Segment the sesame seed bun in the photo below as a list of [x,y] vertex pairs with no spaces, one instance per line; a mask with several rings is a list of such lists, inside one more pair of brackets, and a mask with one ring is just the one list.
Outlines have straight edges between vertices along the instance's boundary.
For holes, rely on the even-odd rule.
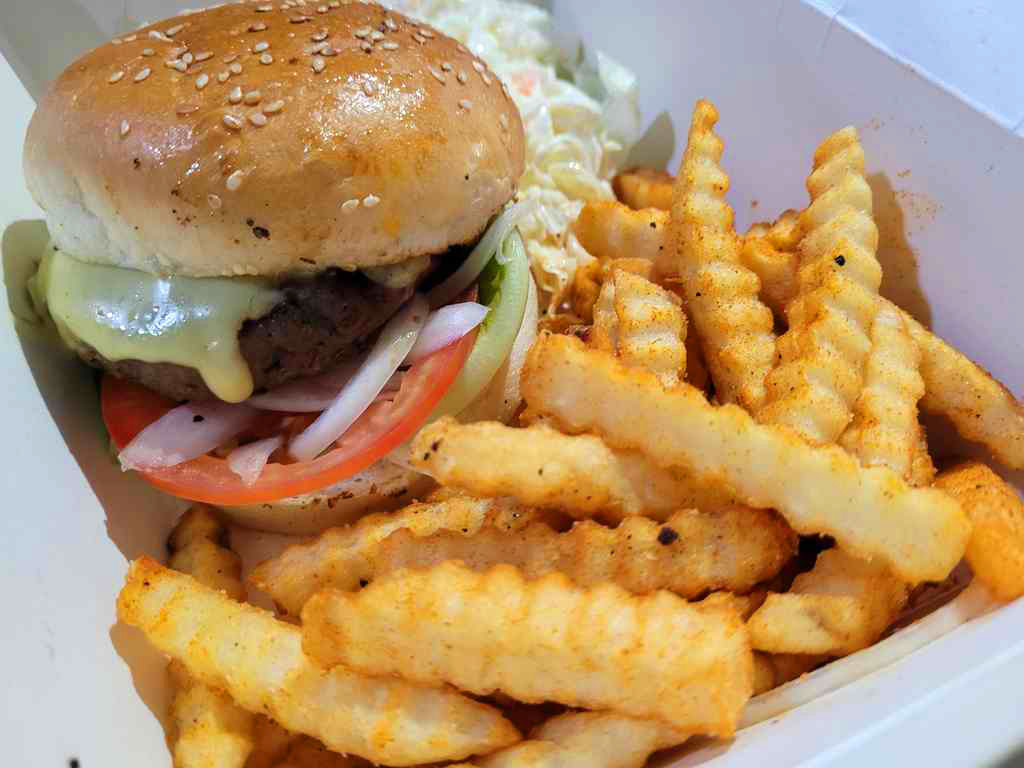
[[80,259],[166,274],[201,276],[313,272],[334,266],[353,268],[389,264],[475,240],[512,195],[524,165],[524,138],[520,116],[498,77],[454,39],[374,4],[325,2],[321,5],[232,4],[160,22],[95,49],[69,66],[43,97],[28,129],[24,160],[27,185],[42,208],[57,246]]

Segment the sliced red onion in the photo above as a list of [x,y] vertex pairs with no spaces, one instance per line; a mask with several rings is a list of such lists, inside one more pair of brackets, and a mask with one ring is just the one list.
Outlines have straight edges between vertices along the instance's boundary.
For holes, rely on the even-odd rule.
[[138,433],[118,455],[123,469],[152,469],[177,465],[206,454],[242,432],[256,420],[258,411],[243,404],[234,404],[217,401],[186,403],[173,409]]
[[264,410],[272,410],[299,413],[310,413],[322,411],[329,407],[343,387],[361,366],[363,357],[345,363],[335,369],[320,375],[287,383],[269,392],[251,397],[245,401],[247,405]]
[[301,461],[312,460],[342,435],[371,404],[403,362],[414,345],[429,313],[429,308],[424,296],[415,295],[383,329],[373,348],[359,369],[344,386],[330,406],[308,427],[291,441],[289,451],[294,458]]
[[475,302],[464,302],[445,306],[431,313],[416,342],[405,361],[408,364],[412,364],[459,340],[483,322],[488,312],[488,307]]
[[255,484],[267,463],[272,453],[283,445],[284,440],[283,436],[279,435],[252,442],[234,449],[227,457],[227,462],[230,469],[241,478],[243,483],[248,486]]
[[451,276],[431,290],[427,296],[432,307],[441,307],[449,304],[471,286],[493,257],[498,253],[499,247],[511,230],[527,217],[533,214],[539,208],[536,200],[530,199],[518,203],[508,208],[494,221],[463,263]]

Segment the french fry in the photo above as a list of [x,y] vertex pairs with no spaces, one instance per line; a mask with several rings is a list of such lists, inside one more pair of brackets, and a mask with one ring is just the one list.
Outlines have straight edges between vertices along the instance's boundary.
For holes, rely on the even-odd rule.
[[766,238],[747,235],[743,242],[740,259],[744,266],[756,275],[760,281],[760,297],[778,319],[784,319],[786,307],[796,293],[799,255],[794,252],[780,251]]
[[910,476],[910,484],[916,487],[925,487],[932,484],[936,475],[936,468],[931,457],[924,428],[919,426],[919,433],[918,444],[913,454]]
[[797,576],[789,593],[770,595],[748,622],[752,645],[758,650],[776,653],[847,655],[874,643],[892,623],[907,601],[907,587],[883,566],[855,558],[837,548],[820,553],[812,570]]
[[656,721],[635,719],[608,712],[571,712],[552,718],[533,732],[530,739],[478,760],[479,768],[643,768],[651,754],[659,750],[679,745],[686,741],[687,734],[677,732]]
[[170,710],[170,720],[173,726],[170,744],[174,768],[240,768],[245,765],[253,747],[253,714],[237,706],[228,694],[218,688],[206,685],[194,679],[181,664],[172,661],[167,668],[174,692]]
[[871,348],[870,327],[880,304],[878,293],[882,271],[875,255],[879,234],[873,220],[871,190],[864,177],[864,157],[855,128],[843,129],[825,140],[814,153],[814,169],[806,182],[813,202],[801,216],[800,265],[797,294],[785,309],[789,328],[777,343],[780,362],[766,378],[767,400],[756,413],[763,423],[787,425],[813,444],[834,443],[853,418],[853,406],[864,384],[863,368]]
[[517,429],[495,422],[462,424],[452,418],[443,418],[424,427],[414,439],[409,456],[413,465],[446,485],[455,486],[481,497],[513,497],[527,506],[556,509],[577,518],[599,516],[614,523],[628,516],[643,515],[662,520],[681,508],[717,509],[734,502],[734,496],[715,480],[699,482],[686,473],[662,468],[636,452],[610,449],[600,438],[589,435],[568,436],[542,424]]
[[813,447],[787,429],[758,424],[739,407],[710,405],[702,393],[683,383],[666,391],[649,372],[628,368],[609,355],[587,348],[571,336],[539,336],[527,357],[523,375],[523,396],[532,415],[548,419],[569,433],[594,432],[615,448],[640,451],[663,467],[681,467],[700,478],[722,482],[748,507],[777,509],[799,534],[827,533],[848,551],[866,559],[878,558],[908,583],[944,579],[965,551],[970,525],[955,501],[940,491],[912,488],[886,467],[865,468],[838,447]]
[[755,676],[754,695],[759,695],[798,678],[827,662],[830,658],[824,655],[774,654],[755,652],[754,657]]
[[200,503],[189,508],[181,517],[169,536],[167,545],[170,553],[169,567],[190,575],[204,585],[224,592],[233,599],[242,600],[246,594],[241,579],[241,562],[238,556],[226,546],[227,530],[212,508]]
[[[173,660],[167,668],[174,692],[169,712],[172,728],[170,746],[174,768],[240,768],[245,765],[254,747],[254,716],[236,705],[224,691],[193,679],[183,665]],[[241,581],[241,563],[237,555],[219,543],[225,539],[227,531],[211,509],[204,505],[194,505],[182,515],[169,537],[170,567],[192,576],[210,588],[224,592],[233,599],[242,599],[245,591]]]
[[957,350],[926,329],[916,320],[904,313],[911,335],[922,352],[921,373],[925,383],[925,394],[921,402],[923,409],[948,416],[960,435],[987,446],[999,460],[1014,469],[1024,468],[1024,406],[999,382]]
[[639,598],[610,583],[587,590],[573,585],[563,574],[552,574],[528,583],[516,569],[502,564],[482,574],[457,563],[448,562],[427,571],[399,571],[354,594],[327,589],[310,598],[302,612],[304,649],[321,663],[353,669],[375,676],[394,675],[429,686],[448,683],[481,696],[499,689],[524,703],[554,701],[570,706],[611,710],[635,717],[660,720],[683,731],[730,736],[752,686],[752,659],[743,622],[730,606],[691,604],[662,590]]
[[614,201],[590,201],[584,205],[573,227],[576,236],[587,251],[603,262],[625,257],[642,258],[655,262],[664,247],[664,235],[669,218],[668,212],[652,209],[634,211],[625,205]]
[[[1024,406],[1000,383],[979,366],[926,328],[908,314],[900,311],[922,353],[921,374],[925,383],[925,394],[921,404],[926,410],[947,416],[962,436],[989,447],[999,460],[1015,469],[1024,468]],[[656,260],[666,247],[667,214],[659,211],[634,212],[620,203],[604,203],[585,205],[587,250],[599,258],[608,258],[622,249],[637,257]],[[761,279],[761,299],[781,307],[793,299],[786,286],[797,287],[798,254],[779,251],[788,261],[775,262],[776,270],[758,268],[756,260],[743,263]],[[688,357],[692,369],[694,356],[691,352]]]
[[874,319],[871,330],[872,349],[867,360],[864,378],[865,385],[855,405],[853,421],[840,437],[839,444],[860,459],[865,466],[886,466],[910,481],[914,458],[920,449],[921,435],[917,405],[924,392],[924,383],[919,372],[921,354],[908,332],[901,314],[893,306],[883,305]]
[[775,350],[774,321],[771,312],[759,299],[760,284],[756,275],[740,263],[741,244],[733,228],[733,211],[724,200],[730,181],[719,165],[724,145],[712,130],[719,117],[713,105],[701,100],[695,107],[686,148],[675,187],[673,206],[667,229],[666,247],[657,262],[660,274],[679,275],[689,312],[704,350],[704,357],[716,389],[717,397],[723,402],[737,402],[750,409],[759,408],[765,398],[764,380],[773,365]]
[[603,270],[605,279],[614,274],[615,271],[623,271],[640,277],[648,281],[652,280],[654,264],[651,260],[639,257],[617,257],[611,259],[605,263]]
[[563,534],[540,522],[513,532],[486,525],[472,536],[456,531],[441,531],[429,537],[417,537],[402,529],[383,540],[370,560],[374,579],[403,568],[422,570],[455,559],[480,572],[502,563],[515,566],[528,580],[559,571],[579,586],[590,587],[610,581],[635,594],[646,594],[664,588],[690,600],[715,589],[743,592],[776,575],[796,551],[796,534],[772,511],[730,507],[716,511],[685,510],[675,513],[663,525],[643,517],[627,517],[614,530],[591,521],[580,521]]
[[653,372],[666,387],[674,386],[685,373],[686,361],[685,339],[687,322],[678,297],[643,277],[621,269],[613,269],[612,279],[614,286],[613,307],[617,320],[617,351],[626,364],[642,367]]
[[372,764],[361,758],[350,755],[344,755],[331,751],[315,740],[307,737],[299,737],[291,743],[281,761],[275,764],[274,768],[372,768]]
[[966,462],[939,474],[934,485],[946,491],[959,501],[973,523],[973,530],[966,552],[966,559],[976,577],[986,585],[995,596],[1003,600],[1012,600],[1024,595],[1024,508],[1014,490],[986,465],[978,462]]
[[615,311],[615,290],[614,281],[606,280],[602,285],[597,300],[592,308],[593,324],[588,341],[594,348],[612,353],[616,352],[618,345],[618,317]]
[[305,601],[318,590],[327,585],[353,590],[370,574],[368,560],[377,545],[396,530],[406,529],[418,536],[426,536],[443,529],[460,530],[473,533],[486,524],[514,528],[524,525],[531,516],[529,511],[504,499],[476,499],[465,496],[454,496],[427,503],[413,504],[395,512],[370,515],[349,526],[330,529],[311,542],[293,545],[275,558],[261,564],[249,575],[249,582],[268,594],[283,611],[297,617]]
[[[892,623],[907,602],[908,588],[885,567],[860,561],[835,549],[822,553],[810,572],[797,576],[788,595],[772,595],[749,623],[756,648],[778,652],[846,655],[874,643]],[[921,356],[898,310],[883,305],[873,321],[871,332],[872,348],[866,364],[865,386],[855,406],[853,422],[840,438],[840,443],[865,466],[885,466],[910,481],[915,455],[919,450],[921,436],[916,407],[925,387],[918,371]]]
[[671,207],[674,178],[666,171],[647,168],[633,168],[621,172],[615,176],[612,182],[613,189],[618,200],[634,209],[656,208],[667,211]]
[[593,320],[593,311],[594,305],[598,298],[602,284],[602,265],[600,261],[594,260],[578,266],[574,274],[570,296],[570,305],[572,312],[586,324],[591,324]]
[[787,209],[781,213],[774,222],[759,222],[752,225],[744,237],[764,239],[775,249],[783,252],[796,250],[804,233],[800,223],[801,212],[793,209]]
[[325,672],[303,653],[300,629],[274,618],[269,612],[237,601],[144,557],[133,562],[117,603],[119,620],[141,629],[157,648],[182,664],[191,676],[207,686],[225,689],[242,709],[269,715],[288,730],[314,737],[335,752],[354,754],[380,764],[403,766],[443,760],[457,760],[476,753],[493,751],[519,740],[519,733],[497,711],[449,690],[425,688],[394,679],[373,679],[340,667]]
[[301,738],[309,738],[289,732],[269,718],[257,715],[254,719],[254,748],[244,768],[277,768],[284,761],[292,743]]

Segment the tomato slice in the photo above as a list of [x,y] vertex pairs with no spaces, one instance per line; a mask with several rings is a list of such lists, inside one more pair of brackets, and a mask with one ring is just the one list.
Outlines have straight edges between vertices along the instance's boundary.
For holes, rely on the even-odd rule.
[[[224,506],[265,503],[312,492],[335,484],[367,468],[407,440],[421,427],[457,376],[475,342],[474,332],[410,367],[393,402],[377,402],[370,406],[330,451],[311,461],[288,464],[272,463],[267,465],[254,485],[248,486],[228,467],[226,460],[206,455],[180,465],[140,472],[150,483],[168,493],[182,498]],[[106,375],[103,379],[101,389],[101,407],[103,419],[115,445],[120,450],[144,428],[175,406],[173,402],[137,384]]]

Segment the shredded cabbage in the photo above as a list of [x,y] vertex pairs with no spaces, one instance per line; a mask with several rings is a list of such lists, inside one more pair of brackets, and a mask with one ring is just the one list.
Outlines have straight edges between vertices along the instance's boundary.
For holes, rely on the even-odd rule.
[[595,61],[565,62],[553,40],[550,13],[535,6],[509,0],[391,0],[385,3],[397,11],[419,18],[466,45],[504,80],[523,118],[527,143],[526,169],[519,186],[518,200],[536,200],[539,206],[519,223],[543,308],[556,312],[579,263],[590,257],[569,230],[586,201],[613,198],[610,182],[640,131],[640,117],[636,102],[636,79],[628,70],[598,52]]

